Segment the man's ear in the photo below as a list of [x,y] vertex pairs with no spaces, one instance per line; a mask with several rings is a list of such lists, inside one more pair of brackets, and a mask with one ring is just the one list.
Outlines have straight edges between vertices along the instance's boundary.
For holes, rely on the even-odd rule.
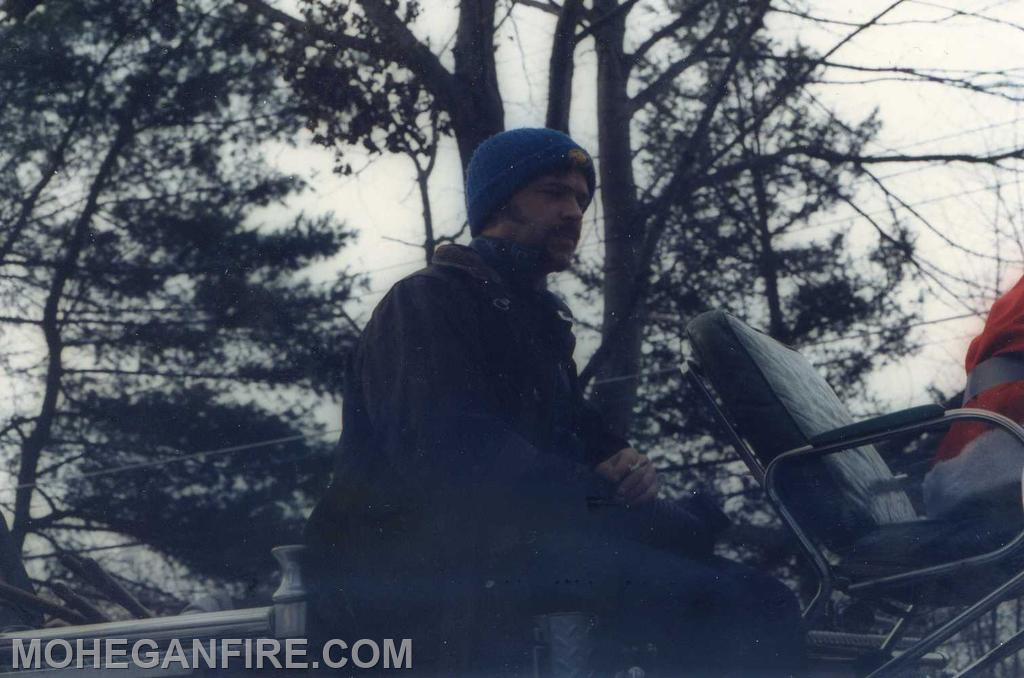
[[492,234],[495,230],[500,230],[504,222],[508,221],[508,203],[505,203],[494,211],[487,219],[480,231],[480,235],[488,235],[489,230]]

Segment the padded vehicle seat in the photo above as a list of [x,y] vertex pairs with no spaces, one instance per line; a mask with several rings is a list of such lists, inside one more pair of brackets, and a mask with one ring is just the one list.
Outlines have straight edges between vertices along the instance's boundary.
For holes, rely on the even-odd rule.
[[[726,312],[714,311],[697,316],[687,327],[692,349],[703,373],[711,381],[736,423],[740,434],[747,438],[764,467],[781,453],[807,444],[812,437],[853,423],[853,419],[829,385],[800,353],[753,329]],[[813,525],[816,536],[832,549],[848,546],[880,525],[918,520],[918,516],[908,496],[899,488],[891,471],[873,447],[867,446],[807,462],[787,472],[782,485],[802,524]]]
[[[954,520],[931,520],[920,517],[883,459],[871,445],[795,464],[780,479],[785,501],[814,539],[826,547],[837,562],[833,574],[856,582],[989,552],[1010,541],[1022,527],[1024,513],[999,515],[985,510]],[[779,454],[808,444],[812,437],[851,424],[853,419],[829,385],[800,353],[753,329],[724,311],[712,311],[696,317],[687,328],[696,362],[724,404],[735,428],[765,467]],[[929,597],[954,601],[994,586],[1015,570],[1010,562],[1004,567],[972,567],[970,576],[963,572],[929,581],[914,588],[878,589],[879,594],[911,599],[927,589]]]

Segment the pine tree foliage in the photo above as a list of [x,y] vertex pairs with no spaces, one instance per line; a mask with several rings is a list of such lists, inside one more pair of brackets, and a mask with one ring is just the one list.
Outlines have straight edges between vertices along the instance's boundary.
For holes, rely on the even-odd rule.
[[[302,509],[325,479],[325,436],[295,439],[301,432],[317,430],[310,411],[320,398],[339,394],[343,357],[354,333],[340,306],[361,280],[345,272],[327,284],[311,281],[306,268],[336,255],[353,235],[329,215],[274,221],[268,209],[303,191],[302,181],[273,170],[264,157],[264,141],[292,139],[302,127],[286,88],[265,55],[272,37],[229,2],[133,2],[52,0],[6,15],[0,25],[0,289],[5,380],[23,394],[2,411],[0,454],[17,475],[0,492],[0,503],[13,514],[12,532],[19,545],[32,533],[65,548],[89,542],[89,532],[112,532],[136,538],[204,574],[233,578],[271,574],[270,546],[297,539]],[[152,465],[198,451],[226,448],[290,437],[287,443]]]

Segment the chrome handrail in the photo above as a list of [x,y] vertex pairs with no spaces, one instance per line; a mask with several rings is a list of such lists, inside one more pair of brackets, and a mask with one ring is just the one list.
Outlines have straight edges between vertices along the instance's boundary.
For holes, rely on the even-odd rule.
[[271,551],[281,566],[281,582],[272,597],[273,605],[211,612],[186,613],[158,618],[123,620],[91,624],[22,630],[0,633],[0,658],[11,656],[15,639],[22,642],[58,640],[72,641],[100,639],[151,640],[159,644],[174,640],[196,640],[233,637],[299,638],[305,634],[305,623],[309,593],[302,576],[300,560],[304,546],[291,545],[277,547]]

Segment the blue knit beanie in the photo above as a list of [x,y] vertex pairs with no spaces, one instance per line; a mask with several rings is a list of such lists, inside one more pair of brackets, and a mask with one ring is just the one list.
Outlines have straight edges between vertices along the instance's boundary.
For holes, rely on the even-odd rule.
[[477,236],[491,215],[525,185],[540,176],[554,171],[577,169],[585,176],[589,191],[593,195],[595,184],[595,172],[593,162],[589,154],[567,135],[557,130],[542,128],[519,128],[502,132],[489,138],[479,145],[472,156],[466,174],[466,202],[471,235]]

